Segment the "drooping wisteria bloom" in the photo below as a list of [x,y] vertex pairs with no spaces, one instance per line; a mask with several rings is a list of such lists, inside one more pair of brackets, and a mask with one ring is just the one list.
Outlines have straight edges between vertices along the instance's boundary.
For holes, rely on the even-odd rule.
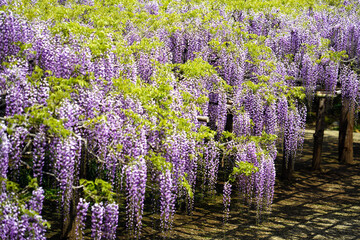
[[171,174],[169,170],[166,170],[165,173],[160,173],[159,177],[160,193],[160,210],[161,224],[162,230],[166,232],[166,231],[171,229],[172,225],[173,217],[175,210],[175,204],[176,196],[173,191],[174,191],[174,185],[173,180]]
[[142,217],[144,204],[146,183],[147,178],[146,174],[147,168],[144,160],[142,158],[139,162],[132,165],[127,166],[125,170],[126,178],[127,202],[127,219],[128,217],[127,226],[130,229],[134,229],[135,236],[138,236],[140,233],[142,225]]
[[103,234],[102,230],[104,222],[104,217],[105,209],[103,205],[103,203],[95,203],[91,208],[92,213],[91,218],[91,223],[92,223],[91,227],[92,233],[91,232],[91,237],[96,240],[100,240],[103,238]]
[[77,149],[77,143],[76,138],[72,137],[66,139],[57,139],[54,141],[55,145],[54,148],[56,154],[55,158],[55,162],[54,166],[56,175],[59,180],[59,186],[62,193],[62,198],[61,199],[63,211],[66,217],[66,214],[69,210],[70,205],[70,201],[73,191],[72,187],[73,185],[75,170],[76,153]]
[[0,216],[0,239],[27,239],[46,240],[45,235],[46,229],[43,218],[40,214],[42,209],[43,199],[44,199],[43,190],[40,188],[33,191],[33,194],[30,200],[26,205],[18,201],[16,196],[12,193],[7,193],[3,192],[0,196],[0,212],[2,213]]
[[103,234],[103,238],[111,240],[116,239],[116,230],[118,225],[118,221],[119,209],[118,205],[113,203],[107,203],[105,207],[104,219]]
[[45,154],[46,141],[45,130],[45,126],[43,125],[41,126],[40,126],[38,134],[34,137],[33,146],[33,159],[34,157],[33,164],[33,176],[38,179],[39,183],[43,182],[42,181],[42,175],[43,175],[42,171],[44,166]]
[[5,125],[4,125],[0,123],[0,177],[6,179],[7,177],[8,168],[9,160],[10,148],[11,150],[10,142],[7,135]]
[[43,201],[45,197],[44,194],[44,190],[40,187],[38,188],[32,192],[32,197],[29,201],[28,203],[29,209],[30,209],[40,214],[42,214],[41,213],[43,206]]
[[341,90],[342,95],[342,99],[349,99],[351,103],[351,105],[350,106],[354,104],[358,95],[359,83],[359,79],[358,75],[347,67],[345,67],[341,72],[339,78],[341,82],[342,89]]
[[[241,10],[208,1],[191,1],[187,4],[180,4],[176,1],[134,1],[130,4],[120,4],[112,1],[98,2],[92,0],[58,1],[55,20],[47,13],[37,12],[39,4],[36,0],[26,1],[0,0],[0,163],[0,177],[19,182],[19,173],[26,170],[42,184],[44,170],[53,175],[61,200],[61,213],[66,217],[70,211],[70,203],[77,198],[79,178],[90,180],[101,179],[111,184],[111,190],[125,197],[127,226],[134,236],[140,239],[146,192],[149,188],[160,213],[162,230],[170,231],[176,208],[175,201],[186,202],[189,213],[194,205],[194,194],[201,178],[203,188],[214,194],[219,177],[220,157],[225,163],[224,173],[226,178],[230,168],[240,163],[251,163],[259,170],[249,175],[239,174],[232,183],[225,181],[223,200],[226,214],[229,210],[231,190],[237,188],[243,198],[257,210],[257,216],[270,207],[273,197],[275,178],[274,162],[277,152],[275,141],[263,143],[268,134],[275,134],[285,147],[285,157],[296,157],[302,147],[307,109],[295,100],[299,96],[292,96],[294,87],[303,86],[310,100],[319,86],[333,92],[341,85],[343,99],[349,99],[354,104],[358,103],[359,78],[356,69],[360,55],[360,21],[357,1],[345,1],[342,7],[300,9],[296,15],[286,14],[280,9]],[[20,209],[41,213],[43,194],[41,188],[34,191],[30,200],[22,205],[13,199],[11,193],[0,191],[0,238],[25,239],[44,239],[41,215],[30,216]],[[77,207],[77,237],[81,238],[89,205],[92,204],[92,237],[98,239],[115,239],[119,215],[119,202],[90,203],[81,198]],[[229,114],[233,115],[233,137],[226,142],[221,138]],[[200,58],[203,64],[183,70],[184,64],[194,64]],[[204,77],[203,65],[214,71]],[[207,131],[206,126],[218,133],[213,137]],[[348,55],[340,58],[340,50]],[[29,7],[24,14],[23,6]],[[108,16],[101,16],[105,11]]]
[[87,212],[90,204],[89,202],[86,202],[86,200],[82,198],[80,198],[77,207],[77,223],[75,233],[76,231],[76,238],[79,239],[83,239],[84,231],[86,223]]

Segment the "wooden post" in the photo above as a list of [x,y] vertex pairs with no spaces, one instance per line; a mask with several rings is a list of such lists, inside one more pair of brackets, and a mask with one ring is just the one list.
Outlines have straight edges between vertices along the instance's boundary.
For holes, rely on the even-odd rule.
[[[218,105],[218,94],[214,93],[210,93],[209,96],[209,113],[215,111],[217,111]],[[217,131],[216,120],[216,116],[214,116],[211,114],[209,115],[209,119],[208,126],[209,126],[211,130]]]
[[5,99],[6,95],[4,94],[0,94],[0,117],[4,117],[5,116],[6,108],[6,103]]
[[344,98],[343,101],[340,119],[339,130],[339,161],[342,163],[349,164],[353,163],[353,139],[354,117],[354,107],[352,103],[351,105],[351,101],[352,100]]
[[312,164],[312,170],[321,170],[320,164],[321,162],[321,157],[323,140],[325,124],[325,106],[326,98],[324,97],[319,97],[319,105],[317,110],[316,119],[316,127],[314,135],[314,146]]
[[231,113],[227,113],[226,123],[225,128],[224,130],[229,132],[233,132],[233,115]]

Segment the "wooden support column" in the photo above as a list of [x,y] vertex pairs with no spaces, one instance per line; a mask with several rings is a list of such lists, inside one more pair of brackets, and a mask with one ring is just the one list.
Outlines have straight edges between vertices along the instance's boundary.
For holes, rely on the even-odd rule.
[[353,139],[354,117],[354,107],[350,99],[343,99],[343,101],[340,119],[339,130],[339,161],[342,163],[349,164],[353,163]]
[[320,163],[321,165],[321,160],[322,148],[324,132],[325,124],[325,107],[326,98],[324,97],[319,97],[319,103],[316,116],[316,127],[314,135],[314,146],[313,153],[312,166],[312,170],[321,170]]
[[[210,93],[209,96],[209,113],[214,112],[212,111],[217,111],[218,105],[218,94],[214,93]],[[216,120],[216,116],[211,114],[209,114],[209,120],[208,125],[212,131],[217,131]]]
[[0,94],[0,117],[4,117],[5,116],[6,108],[6,103],[5,99],[6,95],[4,94]]

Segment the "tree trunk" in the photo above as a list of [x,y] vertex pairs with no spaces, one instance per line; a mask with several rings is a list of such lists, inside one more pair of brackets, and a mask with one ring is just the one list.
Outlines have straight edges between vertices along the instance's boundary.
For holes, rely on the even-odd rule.
[[319,104],[317,112],[316,127],[314,135],[314,146],[312,164],[312,170],[321,170],[320,164],[321,162],[322,147],[325,124],[325,106],[326,98],[320,96],[319,100]]
[[68,212],[62,214],[62,222],[63,220],[62,230],[61,239],[74,239],[76,238],[75,229],[76,210],[76,206],[78,201],[77,196],[77,190],[74,190],[74,192],[72,197],[70,200],[70,208]]
[[353,102],[352,104],[350,99],[343,99],[342,111],[341,112],[339,128],[339,160],[341,163],[350,164],[353,162],[353,139],[354,117],[354,106]]

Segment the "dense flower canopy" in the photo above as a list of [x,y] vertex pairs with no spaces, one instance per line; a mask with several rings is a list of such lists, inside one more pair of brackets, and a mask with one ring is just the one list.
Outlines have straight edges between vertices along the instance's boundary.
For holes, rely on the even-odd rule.
[[[227,175],[223,196],[226,218],[229,213],[231,194],[237,192],[251,205],[256,207],[258,216],[265,210],[270,210],[274,192],[277,143],[282,143],[286,158],[294,158],[302,146],[307,111],[305,102],[311,102],[316,89],[324,89],[333,93],[341,87],[342,97],[351,101],[352,109],[356,106],[359,96],[360,26],[359,4],[355,1],[324,2],[320,4],[298,1],[260,1],[220,1],[120,0],[90,1],[0,0],[0,227],[0,239],[44,239],[48,226],[41,215],[45,189],[56,189],[64,225],[71,221],[75,222],[76,238],[83,239],[87,216],[91,218],[91,237],[95,239],[115,239],[118,221],[126,221],[131,237],[140,237],[145,200],[152,199],[161,219],[160,227],[165,234],[170,229],[177,206],[185,202],[190,212],[193,207],[196,194],[200,191],[215,195],[220,167]],[[119,204],[126,203],[126,219],[119,219]],[[20,198],[20,188],[31,189],[27,198]]]

